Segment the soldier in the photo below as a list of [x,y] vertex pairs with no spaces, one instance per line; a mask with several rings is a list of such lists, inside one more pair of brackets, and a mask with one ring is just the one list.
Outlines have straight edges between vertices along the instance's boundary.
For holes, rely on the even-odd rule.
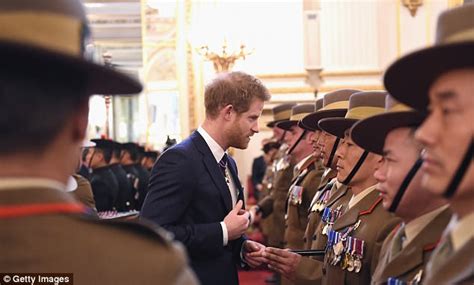
[[434,46],[413,53],[401,58],[389,67],[384,78],[384,83],[390,94],[400,101],[422,112],[430,111],[428,116],[415,134],[415,138],[423,145],[422,164],[423,177],[422,182],[424,187],[436,195],[447,197],[454,215],[443,236],[439,245],[433,254],[426,270],[425,284],[452,284],[456,283],[469,284],[474,283],[474,232],[473,228],[474,218],[474,171],[473,158],[474,146],[473,137],[474,131],[472,121],[474,114],[474,59],[473,55],[474,45],[474,23],[473,18],[474,4],[465,5],[442,13],[438,20],[436,41]]
[[85,178],[78,174],[73,174],[69,178],[66,191],[72,195],[75,199],[82,203],[90,209],[92,213],[96,214],[97,211],[91,185],[89,181]]
[[[328,166],[319,186],[319,190],[314,197],[308,210],[309,214],[304,240],[305,244],[303,249],[322,250],[325,248],[327,239],[325,235],[321,234],[324,225],[321,221],[322,216],[322,211],[326,208],[335,208],[347,204],[351,196],[346,186],[336,180],[336,164],[335,153],[340,141],[337,137],[323,131],[318,127],[318,121],[324,118],[341,117],[345,117],[349,103],[349,97],[359,90],[345,89],[332,92],[325,95],[323,99],[323,108],[319,109],[315,112],[308,115],[302,119],[301,124],[303,127],[312,130],[320,131],[321,135],[317,143],[318,147],[321,148],[321,157],[323,165]],[[319,256],[309,257],[303,257],[298,254],[275,248],[267,248],[267,256],[270,268],[274,269],[281,273],[287,278],[298,284],[320,284],[322,276],[322,265],[323,257]]]
[[165,235],[154,229],[137,223],[102,222],[85,213],[85,208],[64,191],[68,177],[75,171],[82,141],[86,132],[88,116],[88,99],[91,94],[137,94],[142,89],[139,83],[116,71],[93,63],[84,57],[89,31],[81,1],[73,0],[39,1],[33,0],[2,0],[0,4],[0,91],[1,110],[0,123],[1,143],[0,152],[0,253],[0,267],[3,272],[28,273],[72,273],[75,284],[154,284],[158,281],[164,284],[196,284],[195,278],[186,264],[186,257],[182,250],[173,245]]
[[134,196],[135,208],[136,210],[140,210],[146,195],[146,191],[148,186],[149,174],[141,165],[139,162],[139,146],[135,143],[130,142],[122,144],[122,148],[121,161],[122,166],[126,172],[129,179],[135,191],[135,198]]
[[159,156],[159,153],[156,151],[146,151],[142,160],[142,166],[149,172],[150,172]]
[[[384,159],[383,166],[376,171],[374,175],[379,183],[377,189],[381,194],[383,207],[402,219],[403,223],[387,237],[382,247],[379,262],[372,277],[372,284],[393,284],[400,283],[419,284],[423,277],[426,265],[443,232],[449,221],[451,213],[444,198],[433,195],[421,185],[422,172],[418,170],[421,164],[420,155],[421,145],[413,140],[416,127],[420,125],[424,118],[421,114],[394,100],[390,95],[386,99],[385,113],[373,116],[359,122],[351,129],[351,136],[355,143],[368,151],[382,155]],[[378,134],[374,138],[373,133]]]
[[380,167],[382,160],[381,156],[367,151],[355,145],[350,136],[350,129],[357,121],[384,111],[386,93],[373,91],[356,93],[350,96],[348,112],[344,118],[327,118],[319,121],[320,128],[342,139],[342,142],[336,153],[338,159],[337,166],[338,171],[337,180],[350,188],[352,196],[347,205],[329,212],[327,219],[323,213],[323,219],[333,220],[322,230],[328,237],[324,259],[322,284],[369,284],[376,265],[377,265],[381,246],[383,241],[400,220],[384,210],[378,193],[375,189],[376,181],[372,174]]
[[116,206],[117,211],[121,212],[128,211],[135,209],[134,195],[135,193],[130,180],[128,179],[126,171],[123,168],[120,163],[121,155],[121,144],[117,142],[113,141],[113,148],[110,163],[109,165],[111,170],[115,176],[118,183],[119,190],[117,199]]
[[90,181],[96,206],[98,212],[116,210],[115,206],[116,206],[119,190],[119,186],[116,178],[108,164],[110,161],[112,154],[113,143],[109,140],[99,139],[94,139],[92,140],[96,145],[93,147],[88,149],[88,153],[86,157],[86,162],[88,163],[88,167],[92,170]]

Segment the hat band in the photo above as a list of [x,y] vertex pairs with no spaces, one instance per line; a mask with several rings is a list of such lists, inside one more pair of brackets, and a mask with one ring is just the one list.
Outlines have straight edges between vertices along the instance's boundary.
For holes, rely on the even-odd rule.
[[305,117],[306,116],[310,114],[311,113],[300,113],[298,114],[292,115],[290,119],[292,121],[299,121]]
[[474,41],[474,28],[468,28],[470,29],[463,30],[446,37],[446,38],[441,42],[446,44],[449,43],[453,43],[469,41]]
[[288,120],[291,116],[291,109],[289,109],[276,113],[274,113],[273,118],[274,116],[274,121],[283,120]]
[[386,113],[395,112],[413,111],[415,110],[411,108],[406,105],[400,103],[390,107],[386,112]]
[[380,107],[373,107],[365,106],[363,107],[356,107],[348,110],[348,111],[345,117],[347,119],[358,119],[356,120],[364,119],[371,116],[378,114],[383,113],[385,109]]
[[349,107],[349,101],[336,101],[338,102],[334,102],[327,105],[322,108],[321,111],[324,110],[341,109],[348,109]]
[[7,41],[19,44],[32,45],[49,50],[52,50],[66,54],[77,56],[81,55],[81,32],[82,22],[74,18],[52,13],[32,12],[23,11],[4,14],[0,14],[0,41]]

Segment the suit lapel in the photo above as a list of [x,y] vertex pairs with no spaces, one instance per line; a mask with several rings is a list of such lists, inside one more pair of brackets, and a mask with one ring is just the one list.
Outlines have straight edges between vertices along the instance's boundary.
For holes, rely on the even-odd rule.
[[245,205],[243,192],[243,188],[238,177],[235,162],[231,159],[233,158],[229,158],[228,169],[230,173],[235,184],[236,188],[238,192],[238,196],[237,198],[238,200],[242,200],[243,204],[243,209],[245,209]]
[[232,208],[232,198],[230,194],[229,189],[220,169],[209,147],[205,141],[199,133],[196,131],[190,136],[195,145],[202,155],[203,162],[209,174],[215,185],[218,189],[221,195],[223,202],[229,212]]
[[[346,185],[342,185],[341,188],[336,190],[336,193],[329,198],[327,204],[326,202],[326,207],[330,207],[331,206],[348,192],[348,188]],[[332,187],[336,187],[336,183],[334,183]]]

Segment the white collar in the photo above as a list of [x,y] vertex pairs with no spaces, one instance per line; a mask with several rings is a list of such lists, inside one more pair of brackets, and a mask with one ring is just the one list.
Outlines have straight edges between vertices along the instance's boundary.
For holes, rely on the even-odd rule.
[[197,130],[197,131],[203,138],[210,149],[217,162],[219,163],[222,158],[226,152],[222,149],[222,148],[209,134],[202,126],[199,126]]

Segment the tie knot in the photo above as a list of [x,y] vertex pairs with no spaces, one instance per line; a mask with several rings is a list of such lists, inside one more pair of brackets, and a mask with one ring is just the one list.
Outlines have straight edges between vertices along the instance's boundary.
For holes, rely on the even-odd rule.
[[220,167],[225,169],[227,167],[228,159],[227,155],[225,152],[224,154],[220,161],[219,160],[219,165]]

